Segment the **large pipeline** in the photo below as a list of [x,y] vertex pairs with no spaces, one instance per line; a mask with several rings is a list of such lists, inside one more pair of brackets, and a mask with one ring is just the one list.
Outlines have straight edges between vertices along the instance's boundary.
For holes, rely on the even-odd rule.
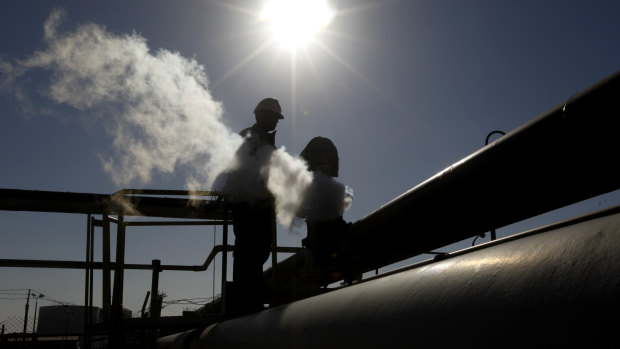
[[392,274],[253,314],[221,322],[207,327],[159,339],[159,348],[284,348],[413,348],[417,347],[516,348],[606,347],[617,341],[618,312],[620,303],[620,206],[604,212],[513,236],[457,252],[442,260],[425,262]]
[[354,223],[350,229],[358,254],[356,265],[361,273],[393,263],[556,209],[615,190],[620,188],[620,167],[617,162],[620,146],[620,71],[570,98],[566,101],[444,170]]
[[[268,310],[160,339],[160,348],[202,347],[211,348],[368,348],[387,347],[394,348],[462,346],[467,347],[590,347],[616,341],[615,334],[620,306],[620,206],[605,213],[503,239],[451,255],[442,260],[425,262],[408,269]],[[618,72],[458,162],[353,224],[350,229],[357,254],[358,271],[368,271],[555,209],[620,188],[620,170],[616,163],[620,142],[620,120],[616,104],[620,99],[620,76]]]

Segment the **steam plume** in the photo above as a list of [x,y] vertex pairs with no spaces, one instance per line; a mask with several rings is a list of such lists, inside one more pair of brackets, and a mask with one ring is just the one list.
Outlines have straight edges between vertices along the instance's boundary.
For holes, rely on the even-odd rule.
[[[181,168],[189,172],[186,186],[190,189],[210,188],[219,174],[234,161],[235,152],[242,142],[242,138],[222,123],[223,105],[212,97],[208,89],[209,82],[204,68],[194,60],[185,58],[178,53],[162,49],[150,52],[145,38],[137,34],[116,35],[107,31],[104,27],[91,23],[82,25],[70,33],[58,31],[65,12],[55,10],[44,24],[45,49],[34,53],[28,58],[13,65],[0,61],[1,68],[9,75],[4,84],[10,85],[20,100],[25,100],[27,96],[16,83],[20,77],[39,68],[53,73],[47,94],[57,104],[66,104],[83,111],[90,117],[99,118],[113,137],[113,156],[101,156],[102,164],[117,185],[126,186],[131,183],[147,184],[155,173],[170,174]],[[293,219],[312,177],[301,160],[291,156],[282,148],[273,153],[267,168],[261,168],[269,189],[275,197],[280,223],[289,226]]]
[[69,105],[83,111],[96,111],[87,115],[94,117],[105,117],[104,123],[113,137],[114,157],[101,157],[104,168],[118,186],[133,183],[145,184],[149,182],[155,172],[166,174],[171,173],[178,167],[185,167],[192,171],[191,182],[207,187],[213,182],[214,176],[227,165],[242,139],[229,130],[221,121],[222,105],[213,99],[208,90],[208,79],[203,67],[194,60],[183,58],[180,54],[162,49],[155,52],[150,52],[145,39],[138,34],[124,35],[115,35],[96,24],[86,24],[69,33],[59,33],[58,28],[64,13],[56,9],[44,24],[44,37],[48,48],[37,52],[13,69],[14,75],[20,75],[36,68],[50,70],[53,74],[48,96],[56,103]]
[[301,206],[305,195],[312,182],[313,176],[306,168],[305,162],[299,158],[294,158],[282,147],[274,152],[271,157],[267,184],[269,189],[276,198],[276,209],[280,222],[286,226],[290,226]]

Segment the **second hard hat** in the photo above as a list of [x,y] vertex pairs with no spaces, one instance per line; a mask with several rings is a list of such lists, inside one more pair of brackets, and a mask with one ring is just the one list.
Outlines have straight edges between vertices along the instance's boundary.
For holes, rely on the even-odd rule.
[[318,171],[332,177],[338,177],[339,167],[339,158],[337,149],[332,141],[328,138],[318,136],[312,139],[301,152],[300,155],[308,164],[308,169],[312,171]]

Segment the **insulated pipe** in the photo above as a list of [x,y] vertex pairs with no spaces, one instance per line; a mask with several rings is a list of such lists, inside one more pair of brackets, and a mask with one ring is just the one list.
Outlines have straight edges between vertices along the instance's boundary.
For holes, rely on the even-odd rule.
[[352,225],[350,231],[357,254],[355,262],[359,272],[365,272],[478,235],[485,232],[620,188],[620,167],[617,162],[620,145],[620,113],[617,105],[620,101],[620,71],[572,97],[567,101],[507,134],[389,202]]
[[351,286],[253,314],[221,322],[211,326],[158,339],[158,348],[302,348],[398,348],[459,347],[474,348],[595,347],[617,342],[617,325],[620,300],[620,206],[611,210],[487,243],[454,253],[441,261],[429,261]]

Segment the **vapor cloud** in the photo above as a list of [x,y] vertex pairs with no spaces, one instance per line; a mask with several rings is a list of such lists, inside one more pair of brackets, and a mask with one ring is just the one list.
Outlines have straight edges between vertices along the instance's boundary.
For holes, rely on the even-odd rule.
[[[49,98],[57,104],[66,104],[84,112],[85,117],[94,118],[106,127],[113,139],[111,155],[101,156],[103,167],[117,185],[148,184],[155,174],[170,174],[180,169],[189,173],[186,185],[189,189],[201,190],[210,188],[219,174],[235,162],[235,152],[242,143],[242,138],[222,123],[223,106],[211,96],[208,87],[209,81],[203,66],[174,52],[163,49],[151,52],[145,38],[135,33],[120,35],[109,32],[102,26],[91,23],[80,25],[74,31],[64,32],[59,29],[65,14],[61,11],[53,11],[43,26],[46,48],[14,64],[0,60],[0,67],[6,74],[5,85],[10,85],[18,99],[26,104],[28,95],[19,83],[19,79],[30,72],[44,70],[51,73],[50,85],[46,90]],[[259,170],[276,200],[278,217],[281,223],[288,226],[293,220],[312,178],[303,161],[288,154],[282,147],[274,152],[272,157]]]
[[155,52],[150,51],[144,38],[135,33],[128,35],[116,35],[96,24],[83,24],[73,32],[63,33],[58,30],[64,15],[63,11],[54,11],[44,24],[44,37],[47,47],[10,68],[13,79],[35,69],[50,70],[52,76],[48,94],[54,102],[68,105],[83,111],[89,111],[88,116],[104,118],[103,123],[113,137],[113,156],[102,156],[102,164],[116,184],[125,186],[131,183],[144,184],[150,181],[154,173],[168,174],[183,166],[192,173],[189,182],[202,188],[209,187],[215,177],[228,163],[242,140],[222,123],[222,104],[214,100],[208,90],[208,79],[203,66],[174,52],[162,49]]
[[301,206],[313,180],[313,175],[307,170],[305,162],[299,158],[293,157],[285,151],[284,146],[274,152],[271,156],[267,185],[269,189],[276,198],[276,209],[280,222],[286,226],[290,226],[294,220]]

